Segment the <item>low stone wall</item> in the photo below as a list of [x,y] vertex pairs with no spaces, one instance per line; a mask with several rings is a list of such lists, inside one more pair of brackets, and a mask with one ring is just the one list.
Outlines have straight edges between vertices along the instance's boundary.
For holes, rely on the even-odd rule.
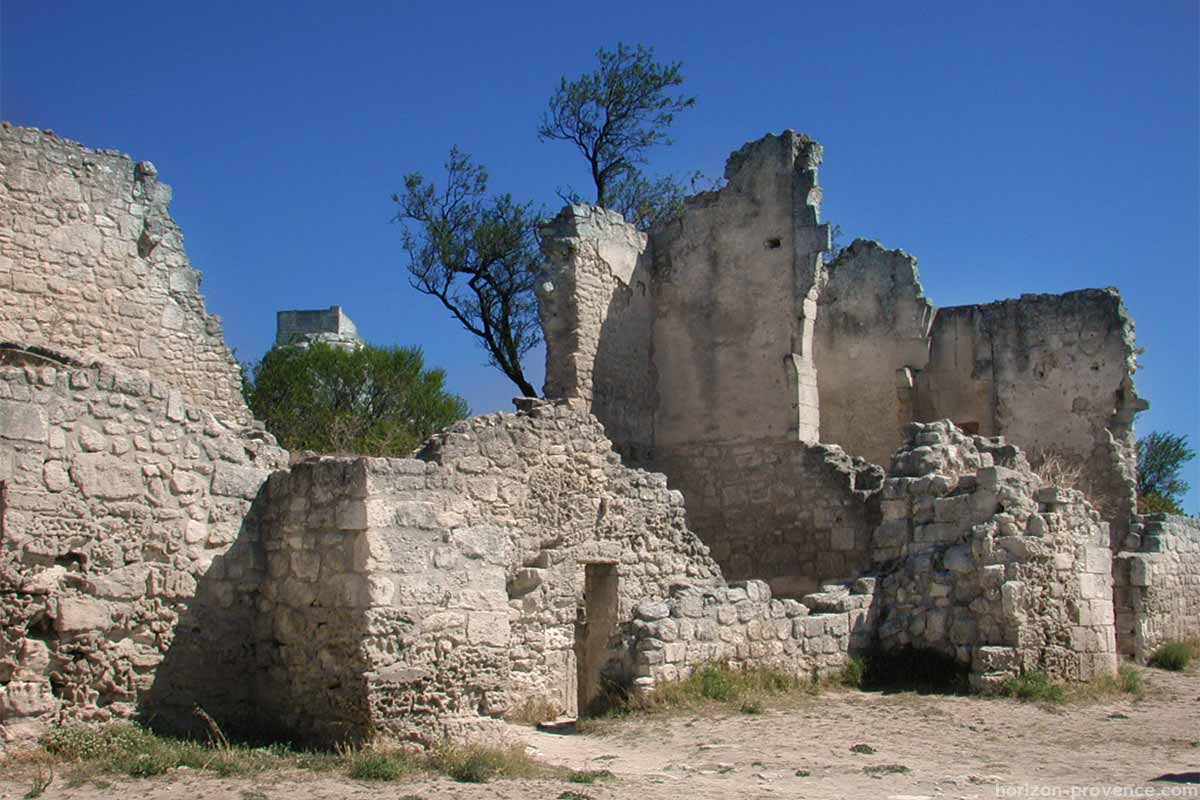
[[11,351],[0,369],[0,641],[0,733],[5,739],[37,732],[45,722],[63,717],[97,720],[132,716],[141,704],[161,721],[186,720],[197,702],[217,716],[245,712],[253,663],[248,646],[261,561],[257,550],[253,503],[269,470],[284,465],[286,456],[266,433],[229,428],[210,413],[185,404],[179,391],[141,373],[102,365],[79,366],[38,357],[16,366]]
[[723,663],[736,668],[768,667],[807,679],[834,674],[845,666],[851,654],[866,650],[872,642],[874,625],[873,597],[874,581],[866,578],[849,587],[828,587],[828,591],[807,596],[804,603],[790,599],[773,599],[767,583],[753,580],[706,589],[690,586],[677,587],[666,600],[639,603],[635,619],[629,626],[635,692],[650,692],[657,684],[687,678],[695,669],[706,664]]
[[761,579],[769,583],[775,596],[797,598],[816,590],[823,583],[845,581],[867,573],[872,565],[872,534],[879,521],[878,491],[883,481],[883,468],[852,458],[836,446],[766,441],[736,444],[699,444],[685,447],[659,448],[654,463],[685,496],[689,523],[707,545],[729,580]]
[[1011,674],[1039,669],[1057,678],[1083,680],[1116,671],[1116,656],[1107,525],[1078,491],[1040,486],[1022,453],[999,438],[970,437],[944,421],[908,426],[906,447],[898,452],[883,491],[883,521],[875,533],[876,560],[880,578],[876,602],[880,608],[879,643],[886,650],[908,646],[939,651],[971,665],[976,688],[992,688]]
[[1126,542],[1127,549],[1117,554],[1113,570],[1118,644],[1121,653],[1144,662],[1162,643],[1200,637],[1200,519],[1180,516],[1158,514],[1138,517]]

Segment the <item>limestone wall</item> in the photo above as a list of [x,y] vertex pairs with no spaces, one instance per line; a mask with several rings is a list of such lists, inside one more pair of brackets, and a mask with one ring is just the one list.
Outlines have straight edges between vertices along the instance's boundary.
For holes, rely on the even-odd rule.
[[689,199],[680,218],[655,235],[653,245],[656,314],[653,343],[659,401],[654,440],[659,447],[717,441],[782,440],[817,442],[819,425],[812,341],[821,253],[829,248],[829,227],[819,223],[820,190],[816,182],[822,147],[806,137],[788,131],[752,142],[730,156],[726,168],[727,187]]
[[646,237],[616,213],[589,206],[569,206],[541,232],[549,260],[538,284],[539,311],[547,345],[545,394],[549,397],[581,398],[604,424],[608,437],[635,464],[647,459],[654,442],[654,418],[659,401],[652,348],[654,313],[652,279]]
[[1113,572],[1118,645],[1122,654],[1144,661],[1164,642],[1200,638],[1200,519],[1158,514],[1139,517],[1126,541],[1126,549],[1116,555]]
[[[632,619],[639,601],[666,597],[673,582],[686,581],[703,586],[721,582],[720,570],[685,524],[681,495],[667,489],[665,477],[621,466],[599,423],[578,402],[528,402],[526,412],[472,418],[431,439],[419,460],[333,459],[302,463],[270,482],[270,520],[265,535],[270,577],[262,593],[266,617],[260,656],[272,665],[259,698],[292,734],[322,739],[361,737],[373,732],[429,743],[448,732],[470,732],[497,716],[538,708],[550,713],[577,710],[580,680],[593,680],[607,663],[627,660],[617,626]],[[601,624],[583,593],[589,564],[612,568],[617,580],[612,636],[601,637],[600,653],[584,652],[588,624]]]
[[1001,435],[1028,451],[1035,466],[1047,455],[1055,455],[1082,470],[1081,489],[1112,524],[1113,547],[1118,550],[1135,507],[1134,415],[1148,405],[1137,396],[1132,377],[1135,366],[1134,327],[1116,290],[1092,290],[1056,295],[1028,295],[992,304],[939,309],[934,321],[929,364],[916,381],[916,419],[926,421],[947,418],[984,436]]
[[[806,680],[833,674],[846,665],[851,653],[865,651],[873,640],[872,581],[861,581],[853,594],[847,590],[825,593],[810,600],[820,613],[811,611],[806,604],[790,599],[772,599],[770,588],[763,582],[753,580],[705,590],[690,586],[677,587],[666,601],[646,602],[638,606],[636,618],[629,626],[635,659],[635,691],[650,692],[658,683],[683,679],[705,664],[723,663],[736,668],[773,668]],[[832,607],[819,605],[833,601]]]
[[189,403],[233,420],[250,418],[242,399],[239,369],[224,341],[219,318],[207,314],[199,289],[200,275],[187,261],[181,233],[167,211],[172,192],[149,161],[136,162],[114,151],[93,150],[37,129],[0,125],[0,341],[76,351],[150,373],[154,379],[177,387]]
[[248,636],[255,611],[253,597],[261,567],[252,504],[268,471],[285,464],[286,456],[267,434],[228,426],[211,413],[185,403],[181,391],[155,376],[105,365],[80,365],[8,352],[0,371],[0,728],[0,740],[37,732],[45,722],[62,716],[94,720],[131,716],[141,702],[160,722],[189,720],[194,702],[223,718],[246,712],[247,675],[252,673]]
[[993,688],[1011,674],[1038,669],[1058,678],[1081,680],[1115,672],[1117,664],[1108,526],[1077,491],[1041,486],[1021,452],[1001,439],[967,436],[945,421],[908,426],[906,448],[898,452],[884,489],[883,520],[875,536],[879,581],[875,602],[880,610],[878,634],[882,648],[912,647],[937,650],[971,665],[976,688]]
[[788,442],[756,441],[737,444],[698,444],[686,447],[660,448],[656,453],[656,468],[662,469],[685,497],[689,524],[708,545],[727,578],[734,580],[760,579],[767,582],[776,596],[798,598],[817,589],[821,583],[849,580],[865,573],[872,565],[871,535],[879,521],[878,493],[883,480],[883,469],[846,455],[839,447]]
[[929,357],[929,332],[935,310],[923,293],[914,258],[901,250],[886,250],[874,241],[856,240],[828,267],[819,298],[814,350],[819,381],[820,441],[838,444],[851,454],[885,465],[902,442],[902,428],[914,418],[913,376],[925,367]]

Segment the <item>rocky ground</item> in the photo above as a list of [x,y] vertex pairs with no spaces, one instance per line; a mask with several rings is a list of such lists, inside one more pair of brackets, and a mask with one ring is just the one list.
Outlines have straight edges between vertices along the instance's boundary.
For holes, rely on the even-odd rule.
[[[617,776],[613,781],[582,786],[556,781],[502,781],[481,785],[463,785],[444,779],[374,785],[310,772],[231,780],[176,773],[171,778],[68,786],[60,778],[47,789],[43,797],[88,799],[132,796],[182,800],[274,800],[278,798],[440,798],[538,798],[572,800],[616,798],[714,800],[732,798],[872,798],[1133,797],[1200,797],[1200,673],[1174,674],[1147,670],[1148,695],[1137,701],[1123,698],[1055,707],[976,698],[839,691],[806,698],[755,715],[700,716],[680,714],[604,723],[590,733],[519,730],[540,759],[578,769],[607,769]],[[0,776],[0,800],[23,798],[31,785],[24,776]]]

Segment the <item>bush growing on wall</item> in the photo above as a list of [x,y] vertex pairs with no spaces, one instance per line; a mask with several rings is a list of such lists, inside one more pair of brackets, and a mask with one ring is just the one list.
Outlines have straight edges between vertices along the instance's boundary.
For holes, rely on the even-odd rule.
[[417,348],[366,346],[350,351],[319,342],[305,348],[290,346],[271,350],[255,367],[245,397],[254,415],[265,422],[267,428],[288,450],[311,450],[323,453],[349,453],[377,456],[407,456],[435,432],[467,416],[469,407],[461,397],[445,392],[443,370],[425,370],[421,351]]

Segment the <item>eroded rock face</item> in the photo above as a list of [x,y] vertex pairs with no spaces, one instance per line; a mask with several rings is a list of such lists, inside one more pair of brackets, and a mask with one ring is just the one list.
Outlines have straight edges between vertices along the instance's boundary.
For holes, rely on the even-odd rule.
[[987,689],[1022,671],[1040,670],[1060,679],[1081,680],[1115,672],[1117,663],[1108,526],[1079,491],[1042,486],[1021,452],[1001,439],[966,435],[947,421],[908,426],[905,447],[897,452],[883,491],[883,521],[874,535],[878,573],[879,643],[885,650],[906,647],[937,650],[972,666],[974,685]]
[[168,211],[172,193],[150,162],[136,162],[116,151],[90,149],[47,132],[2,124],[0,128],[0,203],[5,208],[0,223],[0,341],[83,353],[147,373],[181,391],[188,402],[221,417],[246,422],[250,417],[241,395],[240,371],[222,336],[219,318],[208,314],[199,291],[200,273],[192,268],[183,249],[183,238]]

